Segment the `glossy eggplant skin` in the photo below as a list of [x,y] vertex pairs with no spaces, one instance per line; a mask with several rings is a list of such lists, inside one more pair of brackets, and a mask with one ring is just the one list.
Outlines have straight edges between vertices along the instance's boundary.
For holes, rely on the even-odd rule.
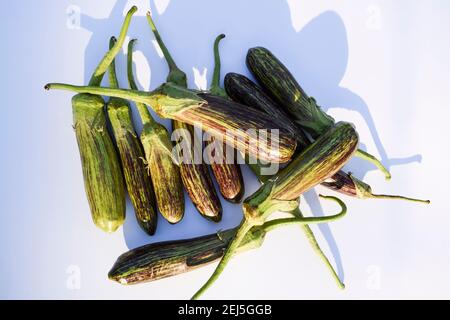
[[[108,274],[109,279],[124,285],[136,284],[153,281],[187,272],[206,265],[215,261],[221,258],[229,243],[238,229],[230,229],[212,234],[194,238],[148,244],[129,251],[121,255],[116,261]],[[248,234],[238,249],[238,253],[260,247],[264,241],[265,235],[264,229],[260,227],[255,227]]]
[[234,101],[244,105],[254,107],[272,116],[275,122],[279,123],[279,125],[289,131],[296,139],[298,148],[303,149],[311,143],[299,126],[294,123],[286,112],[271,98],[266,94],[262,88],[245,76],[237,73],[228,73],[224,79],[224,83],[225,89],[229,97]]
[[302,194],[316,185],[321,183],[338,172],[353,155],[357,148],[359,141],[358,135],[353,125],[346,122],[338,122],[312,144],[302,152],[286,167],[279,172],[273,182],[272,198],[280,200],[292,200],[297,199]]
[[318,106],[313,98],[308,96],[282,62],[276,58],[274,54],[267,49],[262,47],[256,47],[248,50],[246,58],[246,62],[249,69],[263,88],[278,104],[284,108],[287,113],[293,117],[295,122],[315,139],[334,125],[334,119],[328,115]]

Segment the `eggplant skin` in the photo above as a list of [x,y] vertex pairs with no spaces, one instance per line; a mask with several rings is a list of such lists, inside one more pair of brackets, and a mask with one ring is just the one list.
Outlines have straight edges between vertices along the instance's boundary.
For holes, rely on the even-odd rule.
[[210,166],[215,177],[221,193],[224,199],[232,203],[240,203],[245,192],[245,187],[241,170],[239,164],[234,163],[230,163],[227,159],[226,145],[212,136],[209,136],[204,152],[207,152],[210,162]]
[[256,47],[248,50],[246,58],[246,63],[249,69],[266,92],[289,114],[302,129],[310,134],[315,139],[334,125],[334,119],[321,110],[313,98],[308,97],[291,73],[279,59],[271,52],[267,49],[262,47]]
[[172,144],[167,129],[161,124],[155,122],[151,124],[145,124],[141,133],[140,138],[144,149],[147,168],[146,171],[150,174],[156,197],[157,206],[161,214],[169,223],[174,224],[182,220],[184,215],[185,205],[184,195],[179,167],[173,162],[171,152]]
[[111,125],[119,152],[126,184],[129,196],[134,207],[137,220],[142,229],[151,236],[155,233],[157,224],[157,216],[156,201],[151,179],[147,171],[143,160],[145,156],[143,148],[133,126],[129,104],[126,100],[114,98],[107,105],[107,109]]
[[224,83],[225,89],[229,97],[234,101],[244,105],[254,107],[268,114],[273,117],[274,121],[282,127],[286,128],[297,140],[299,148],[303,149],[310,144],[309,140],[301,129],[297,126],[277,103],[269,96],[264,92],[262,88],[245,76],[237,73],[228,73],[224,79]]
[[74,122],[74,127],[80,155],[86,193],[90,208],[93,221],[97,227],[106,232],[114,232],[122,225],[125,219],[125,192],[124,179],[116,150],[107,128],[106,116],[104,108],[104,100],[99,96],[87,94],[77,94],[72,99],[72,106]]

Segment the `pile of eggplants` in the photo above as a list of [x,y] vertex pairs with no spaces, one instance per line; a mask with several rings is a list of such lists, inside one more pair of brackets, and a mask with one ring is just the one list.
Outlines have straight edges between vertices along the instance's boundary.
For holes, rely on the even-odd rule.
[[[399,196],[372,193],[371,186],[341,169],[355,155],[375,164],[389,180],[391,174],[375,157],[359,149],[359,136],[352,124],[335,120],[323,111],[314,98],[307,95],[284,64],[269,49],[258,47],[249,49],[246,58],[247,66],[257,83],[238,73],[227,73],[224,79],[224,88],[220,86],[220,65],[219,44],[226,37],[222,33],[214,40],[213,49],[215,66],[209,91],[202,92],[188,88],[186,73],[179,68],[157,29],[150,13],[147,14],[148,23],[164,55],[169,70],[166,82],[151,92],[139,91],[134,79],[133,68],[133,51],[135,40],[131,40],[128,45],[127,74],[129,90],[118,83],[114,60],[124,43],[130,22],[137,8],[133,6],[127,13],[118,38],[111,37],[108,50],[94,72],[87,87],[58,83],[47,84],[44,88],[68,90],[78,93],[72,98],[74,127],[79,148],[86,193],[94,223],[105,232],[114,232],[125,220],[125,190],[129,194],[139,224],[150,236],[156,232],[158,213],[173,225],[183,219],[185,206],[183,187],[200,214],[208,220],[219,222],[223,215],[220,197],[233,203],[242,203],[243,219],[235,228],[195,238],[153,243],[128,251],[119,257],[109,272],[108,278],[122,284],[136,284],[166,278],[198,268],[219,260],[216,269],[208,280],[192,297],[197,300],[217,279],[234,254],[261,247],[267,232],[289,225],[298,225],[341,289],[345,287],[318,243],[309,225],[336,221],[347,214],[346,203],[334,196],[320,196],[336,203],[340,208],[339,213],[320,217],[305,217],[299,208],[300,195],[319,184],[334,192],[360,199],[376,198],[397,199],[426,203],[430,201]],[[175,134],[176,142],[195,139],[194,125],[201,124],[208,137],[206,144],[182,149],[170,139],[169,130],[155,120],[147,108],[149,105],[160,117],[172,119],[172,129],[182,129],[183,134]],[[231,145],[243,157],[262,185],[257,191],[243,200],[245,187],[239,162],[226,160],[230,155],[223,151]],[[278,130],[270,144],[259,144],[251,130]],[[142,132],[138,134],[132,121],[130,100],[135,103],[143,126]],[[197,153],[203,154],[202,148],[214,150],[209,156],[210,161],[198,163],[192,161]],[[280,169],[273,175],[265,175],[265,169],[272,164],[281,164]],[[107,71],[110,85],[102,88],[100,84]],[[288,213],[286,218],[272,218],[275,211]],[[227,134],[231,131],[236,139],[231,140]],[[222,161],[214,161],[220,152]],[[218,183],[218,193],[215,188],[213,178]],[[106,103],[101,96],[110,97]]]

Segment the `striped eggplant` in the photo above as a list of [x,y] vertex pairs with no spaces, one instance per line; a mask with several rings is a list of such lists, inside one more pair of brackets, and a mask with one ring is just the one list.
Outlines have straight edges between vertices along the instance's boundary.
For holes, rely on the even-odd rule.
[[[172,241],[150,244],[131,250],[121,255],[114,264],[108,274],[109,279],[116,281],[122,284],[135,284],[144,282],[153,281],[190,271],[213,262],[222,257],[223,253],[236,231],[236,229],[231,229],[213,234],[190,239]],[[257,227],[250,232],[240,247],[239,251],[243,251],[259,247],[265,238],[261,227]]]
[[[314,98],[308,96],[295,79],[288,69],[268,49],[261,47],[256,47],[248,50],[246,61],[248,67],[252,73],[261,85],[278,104],[282,106],[285,110],[303,130],[307,132],[315,139],[328,130],[334,123],[334,119],[323,111],[317,104]],[[378,159],[366,152],[358,149],[355,155],[371,163],[384,173],[386,179],[390,179],[391,175]]]
[[[112,232],[122,225],[125,218],[125,195],[124,180],[116,150],[108,132],[105,111],[105,103],[100,95],[78,94],[72,98],[72,104],[74,127],[80,155],[86,193],[88,200],[93,221],[102,231]],[[110,64],[118,53],[125,39],[132,15],[136,12],[137,8],[133,6],[126,15],[117,43],[105,55],[97,67],[92,76],[89,84],[94,86],[99,85]]]
[[[120,98],[111,98],[106,107],[111,125],[112,130],[118,149],[127,188],[131,201],[134,207],[137,220],[142,229],[150,235],[155,233],[157,222],[156,201],[151,181],[144,164],[142,160],[145,157],[143,148],[137,135],[132,121],[130,105],[128,101]],[[109,83],[110,87],[119,88],[115,67],[114,59],[109,68]],[[112,48],[116,41],[114,37],[111,37],[110,46]]]
[[[140,138],[145,154],[145,163],[147,166],[147,171],[150,175],[156,196],[158,208],[161,214],[168,222],[173,224],[178,222],[183,218],[185,206],[184,199],[184,195],[179,167],[172,161],[172,145],[168,131],[164,126],[154,120],[145,104],[137,103],[136,106],[142,121],[143,127]],[[136,40],[131,40],[128,45],[127,64],[127,71],[128,81],[131,89],[136,90],[137,86],[134,79],[133,70],[133,47]]]

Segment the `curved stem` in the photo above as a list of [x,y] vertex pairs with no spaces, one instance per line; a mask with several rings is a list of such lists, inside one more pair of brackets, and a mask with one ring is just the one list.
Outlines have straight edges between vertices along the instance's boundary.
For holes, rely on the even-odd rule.
[[225,91],[221,86],[220,88],[220,77],[221,63],[219,51],[219,44],[222,39],[226,37],[225,36],[224,34],[220,34],[220,35],[216,37],[213,48],[214,56],[214,67],[213,76],[210,88],[210,91],[212,94],[224,97],[228,97]]
[[330,196],[326,196],[320,195],[320,197],[326,199],[334,201],[338,203],[342,210],[337,214],[329,216],[317,217],[304,217],[284,218],[272,220],[264,223],[264,231],[268,232],[279,227],[296,224],[298,225],[313,224],[325,223],[335,221],[345,216],[347,212],[347,208],[344,202],[338,198]]
[[[112,88],[119,88],[118,80],[117,78],[115,64],[115,59],[113,59],[109,67],[109,86]],[[117,41],[117,40],[113,35],[110,39],[109,47],[110,51],[114,46]]]
[[370,198],[387,199],[400,200],[404,200],[414,202],[428,204],[430,204],[430,200],[426,200],[411,198],[397,195],[393,195],[375,194],[371,194]]
[[137,7],[133,6],[128,12],[126,16],[123,24],[117,41],[111,50],[107,52],[97,67],[92,76],[89,83],[89,86],[99,86],[104,75],[114,58],[119,52],[125,40],[129,25],[131,21],[133,14],[137,11]]
[[147,11],[147,19],[152,31],[159,46],[164,56],[169,68],[169,74],[167,78],[167,82],[172,82],[180,86],[187,87],[186,74],[178,68],[176,64],[158,31],[154,22],[151,15],[151,11]]
[[[131,39],[133,40],[129,41],[127,53],[127,76],[130,88],[133,90],[138,90],[137,85],[134,78],[133,69],[133,50],[134,44],[137,40],[135,39]],[[142,121],[145,124],[150,124],[155,122],[145,104],[138,102],[136,102],[136,106],[137,108]]]
[[375,165],[378,169],[384,173],[386,180],[390,180],[391,179],[391,175],[387,168],[383,166],[383,165],[380,160],[377,159],[377,158],[370,154],[362,150],[358,149],[357,150],[355,153],[355,157],[356,156]]
[[234,254],[236,250],[239,246],[247,233],[253,226],[244,220],[241,224],[235,236],[229,245],[225,253],[211,276],[203,286],[193,295],[192,300],[196,300],[216,281]]

